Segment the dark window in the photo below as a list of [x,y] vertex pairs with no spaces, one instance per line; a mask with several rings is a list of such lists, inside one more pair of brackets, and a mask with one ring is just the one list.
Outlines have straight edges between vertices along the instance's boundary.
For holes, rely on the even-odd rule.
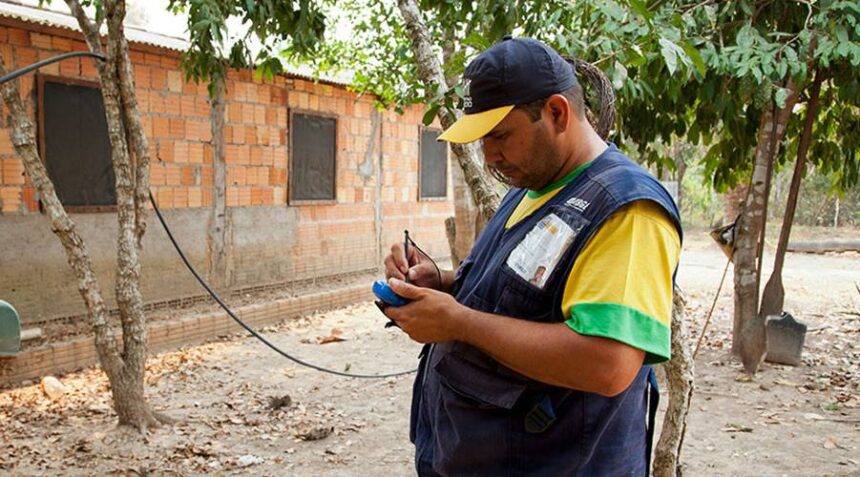
[[336,198],[335,190],[336,120],[332,118],[299,113],[293,113],[291,117],[291,132],[290,200],[332,200]]
[[109,138],[101,92],[96,87],[52,81],[42,78],[40,91],[41,107],[41,139],[42,151],[48,172],[61,202],[64,206],[83,207],[114,206],[116,202],[115,179],[111,158]]
[[419,181],[420,187],[420,198],[443,198],[447,196],[447,164],[448,160],[447,149],[447,143],[436,141],[441,132],[435,130],[421,129],[420,171]]

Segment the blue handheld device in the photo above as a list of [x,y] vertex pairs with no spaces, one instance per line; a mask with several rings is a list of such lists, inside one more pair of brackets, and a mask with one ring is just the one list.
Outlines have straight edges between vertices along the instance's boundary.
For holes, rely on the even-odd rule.
[[374,294],[383,302],[388,305],[398,307],[410,303],[405,299],[396,294],[384,280],[376,280],[373,284],[372,289]]

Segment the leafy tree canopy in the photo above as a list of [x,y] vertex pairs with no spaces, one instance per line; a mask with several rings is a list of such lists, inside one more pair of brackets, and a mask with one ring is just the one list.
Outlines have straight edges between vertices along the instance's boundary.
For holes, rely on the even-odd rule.
[[[374,94],[379,105],[400,109],[409,104],[428,103],[425,121],[431,121],[440,107],[453,108],[462,92],[457,80],[470,59],[508,33],[539,38],[564,53],[591,62],[604,70],[617,90],[618,125],[613,140],[644,161],[671,168],[675,165],[656,144],[680,139],[706,145],[706,174],[717,188],[730,187],[749,174],[763,110],[783,106],[793,90],[799,95],[797,110],[804,108],[805,92],[816,72],[824,77],[822,108],[817,121],[811,161],[844,189],[858,182],[860,138],[860,86],[856,74],[860,65],[860,5],[849,0],[624,0],[620,1],[506,0],[475,0],[457,3],[446,0],[419,0],[421,9],[444,64],[448,85],[430,92],[420,80],[397,4],[390,0],[309,1],[171,0],[170,9],[187,12],[191,45],[182,62],[189,78],[202,80],[223,75],[226,67],[253,67],[266,76],[283,72],[283,61],[302,61],[322,73],[345,70],[353,76],[352,86],[357,92]],[[795,113],[789,123],[781,161],[796,149],[802,115]],[[244,33],[229,35],[228,21],[236,22]],[[331,35],[347,27],[349,34]]]
[[223,78],[227,67],[244,68],[255,68],[258,74],[268,77],[284,72],[280,56],[283,50],[295,55],[312,55],[323,36],[325,29],[325,18],[321,3],[308,0],[292,1],[264,0],[170,0],[168,8],[175,13],[187,13],[190,48],[183,54],[182,65],[188,79],[199,81]]

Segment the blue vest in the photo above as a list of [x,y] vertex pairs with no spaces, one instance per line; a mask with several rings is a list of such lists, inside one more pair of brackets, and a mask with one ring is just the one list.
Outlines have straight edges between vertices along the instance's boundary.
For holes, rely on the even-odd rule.
[[[612,398],[540,383],[505,367],[476,348],[458,341],[425,346],[414,387],[409,437],[415,445],[418,475],[542,475],[551,476],[582,475],[643,475],[647,474],[646,438],[647,390],[650,367],[644,366],[627,390]],[[671,197],[657,180],[622,154],[613,144],[592,164],[541,207],[506,231],[505,223],[527,191],[519,188],[510,190],[476,242],[471,253],[458,270],[453,292],[458,302],[473,309],[538,322],[564,322],[561,304],[566,281],[579,252],[610,215],[621,207],[637,200],[652,200],[667,211],[681,234],[679,214]],[[508,257],[533,228],[544,226],[552,213],[571,228],[574,234],[541,288],[520,277],[507,263]],[[587,366],[587,363],[569,363],[573,366]]]

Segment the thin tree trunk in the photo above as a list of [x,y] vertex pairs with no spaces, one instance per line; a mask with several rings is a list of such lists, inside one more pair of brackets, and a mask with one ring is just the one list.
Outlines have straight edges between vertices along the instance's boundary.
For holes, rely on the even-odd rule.
[[799,142],[796,162],[791,181],[778,243],[775,255],[773,271],[763,291],[761,307],[759,314],[765,319],[770,315],[777,315],[783,311],[784,301],[784,289],[782,279],[782,274],[785,256],[788,246],[800,189],[806,164],[807,153],[812,141],[812,128],[818,113],[821,85],[823,80],[820,71],[816,71],[816,75],[811,88],[804,125]]
[[[112,328],[108,324],[108,316],[102,293],[94,272],[91,259],[85,243],[77,231],[76,225],[65,211],[58,197],[37,149],[34,128],[20,95],[16,80],[0,85],[0,91],[9,113],[8,118],[11,140],[15,149],[22,161],[26,172],[39,194],[41,204],[50,220],[52,230],[60,241],[65,251],[68,262],[78,281],[78,290],[86,306],[94,332],[94,338],[99,358],[103,368],[110,375],[118,375],[123,365]],[[7,74],[5,60],[0,52],[0,76]]]
[[834,228],[838,227],[840,211],[840,200],[838,196],[835,199],[834,206],[835,210],[834,215],[832,226]]
[[756,372],[764,356],[766,349],[766,332],[764,320],[758,313],[759,295],[759,271],[758,262],[760,251],[760,244],[763,237],[764,215],[768,198],[766,193],[769,181],[770,165],[777,151],[797,97],[794,83],[790,81],[787,87],[789,93],[785,106],[773,114],[773,108],[768,107],[763,111],[758,133],[754,167],[748,192],[736,228],[733,259],[734,265],[734,310],[733,343],[732,350],[740,355],[746,372],[752,374]]
[[728,191],[723,195],[724,205],[725,223],[722,225],[727,225],[733,222],[738,218],[743,207],[744,200],[748,194],[749,186],[748,184],[740,184]]
[[[123,27],[126,5],[124,0],[105,1],[104,7],[108,33],[105,50],[106,62],[97,64],[111,147],[112,162],[116,179],[118,232],[117,239],[117,265],[115,291],[122,330],[121,366],[119,370],[104,368],[110,380],[114,406],[120,425],[127,425],[143,430],[171,420],[167,417],[153,412],[146,401],[143,382],[147,352],[146,319],[143,309],[143,300],[139,289],[140,265],[139,257],[146,225],[146,206],[149,189],[149,159],[148,144],[140,121],[134,86],[133,74]],[[101,53],[102,45],[98,25],[88,19],[78,0],[65,0],[82,31],[91,51]],[[135,155],[133,164],[130,151]]]
[[[466,183],[462,167],[453,167],[451,173],[453,187],[455,215],[450,223],[446,219],[446,233],[451,251],[451,259],[455,268],[468,255],[480,229],[480,225],[477,219],[479,212],[474,201],[468,184]],[[443,41],[442,54],[443,65],[449,63],[456,52],[455,31],[448,29],[444,33],[445,37]],[[449,89],[458,83],[459,76],[452,73],[446,79],[446,85]],[[477,148],[472,149],[477,155]]]
[[676,287],[674,291],[671,324],[672,343],[671,347],[672,359],[663,366],[669,386],[669,399],[659,440],[656,444],[652,469],[654,477],[681,477],[681,454],[689,411],[694,388],[694,365],[688,339],[688,334],[684,318],[686,300],[682,291]]
[[676,166],[676,172],[675,179],[677,183],[677,196],[676,205],[679,211],[682,210],[683,194],[683,180],[688,167],[683,156],[683,148],[679,147],[673,147],[673,160]]
[[458,165],[452,168],[451,175],[453,184],[454,204],[455,213],[450,227],[446,224],[446,229],[450,235],[449,240],[452,252],[452,262],[455,267],[468,255],[481,227],[487,221],[479,220],[481,215],[473,200],[472,194],[468,185],[465,180],[462,168]]
[[[424,23],[415,0],[398,0],[398,6],[405,23],[407,32],[411,41],[412,51],[416,59],[419,77],[424,84],[430,96],[446,87],[446,81],[440,61],[433,49],[428,29]],[[493,184],[483,172],[482,162],[473,144],[451,144],[452,149],[463,171],[464,178],[469,187],[473,199],[485,222],[492,216],[498,206],[500,199]],[[456,116],[443,107],[439,109],[438,117],[443,127],[448,129],[456,120]]]
[[121,30],[118,35],[119,63],[118,68],[120,92],[128,141],[133,155],[134,173],[135,234],[137,252],[140,253],[143,237],[146,232],[150,185],[150,167],[149,144],[141,123],[131,62],[129,58],[128,44],[123,32]]
[[463,258],[458,255],[456,243],[456,217],[449,217],[444,220],[446,235],[451,253],[451,258],[452,266],[456,269]]
[[122,23],[125,15],[125,1],[110,2],[106,3],[106,21],[108,28],[106,66],[100,77],[100,81],[112,152],[112,160],[116,179],[118,232],[117,239],[117,265],[115,291],[123,335],[123,356],[125,365],[120,376],[111,382],[115,409],[118,415],[120,425],[128,425],[144,430],[159,424],[145,400],[143,379],[147,354],[147,337],[143,301],[139,287],[140,270],[138,237],[143,235],[137,228],[138,221],[134,170],[129,153],[129,140],[124,122],[126,105],[123,104],[121,92],[120,58],[123,54],[121,39],[124,35]]
[[[451,28],[446,28],[443,34],[444,38],[442,42],[442,64],[448,64],[452,59],[456,52],[457,42],[455,39],[456,32]],[[449,76],[446,77],[446,86],[450,88],[456,85],[460,78],[452,72],[450,72]]]
[[210,270],[210,277],[218,288],[224,288],[228,286],[226,253],[225,255],[227,222],[226,193],[226,157],[224,129],[226,119],[225,86],[224,77],[212,77],[213,84],[211,89],[213,94],[210,100],[210,121],[212,137],[211,143],[214,174],[212,212],[209,225],[208,242]]

